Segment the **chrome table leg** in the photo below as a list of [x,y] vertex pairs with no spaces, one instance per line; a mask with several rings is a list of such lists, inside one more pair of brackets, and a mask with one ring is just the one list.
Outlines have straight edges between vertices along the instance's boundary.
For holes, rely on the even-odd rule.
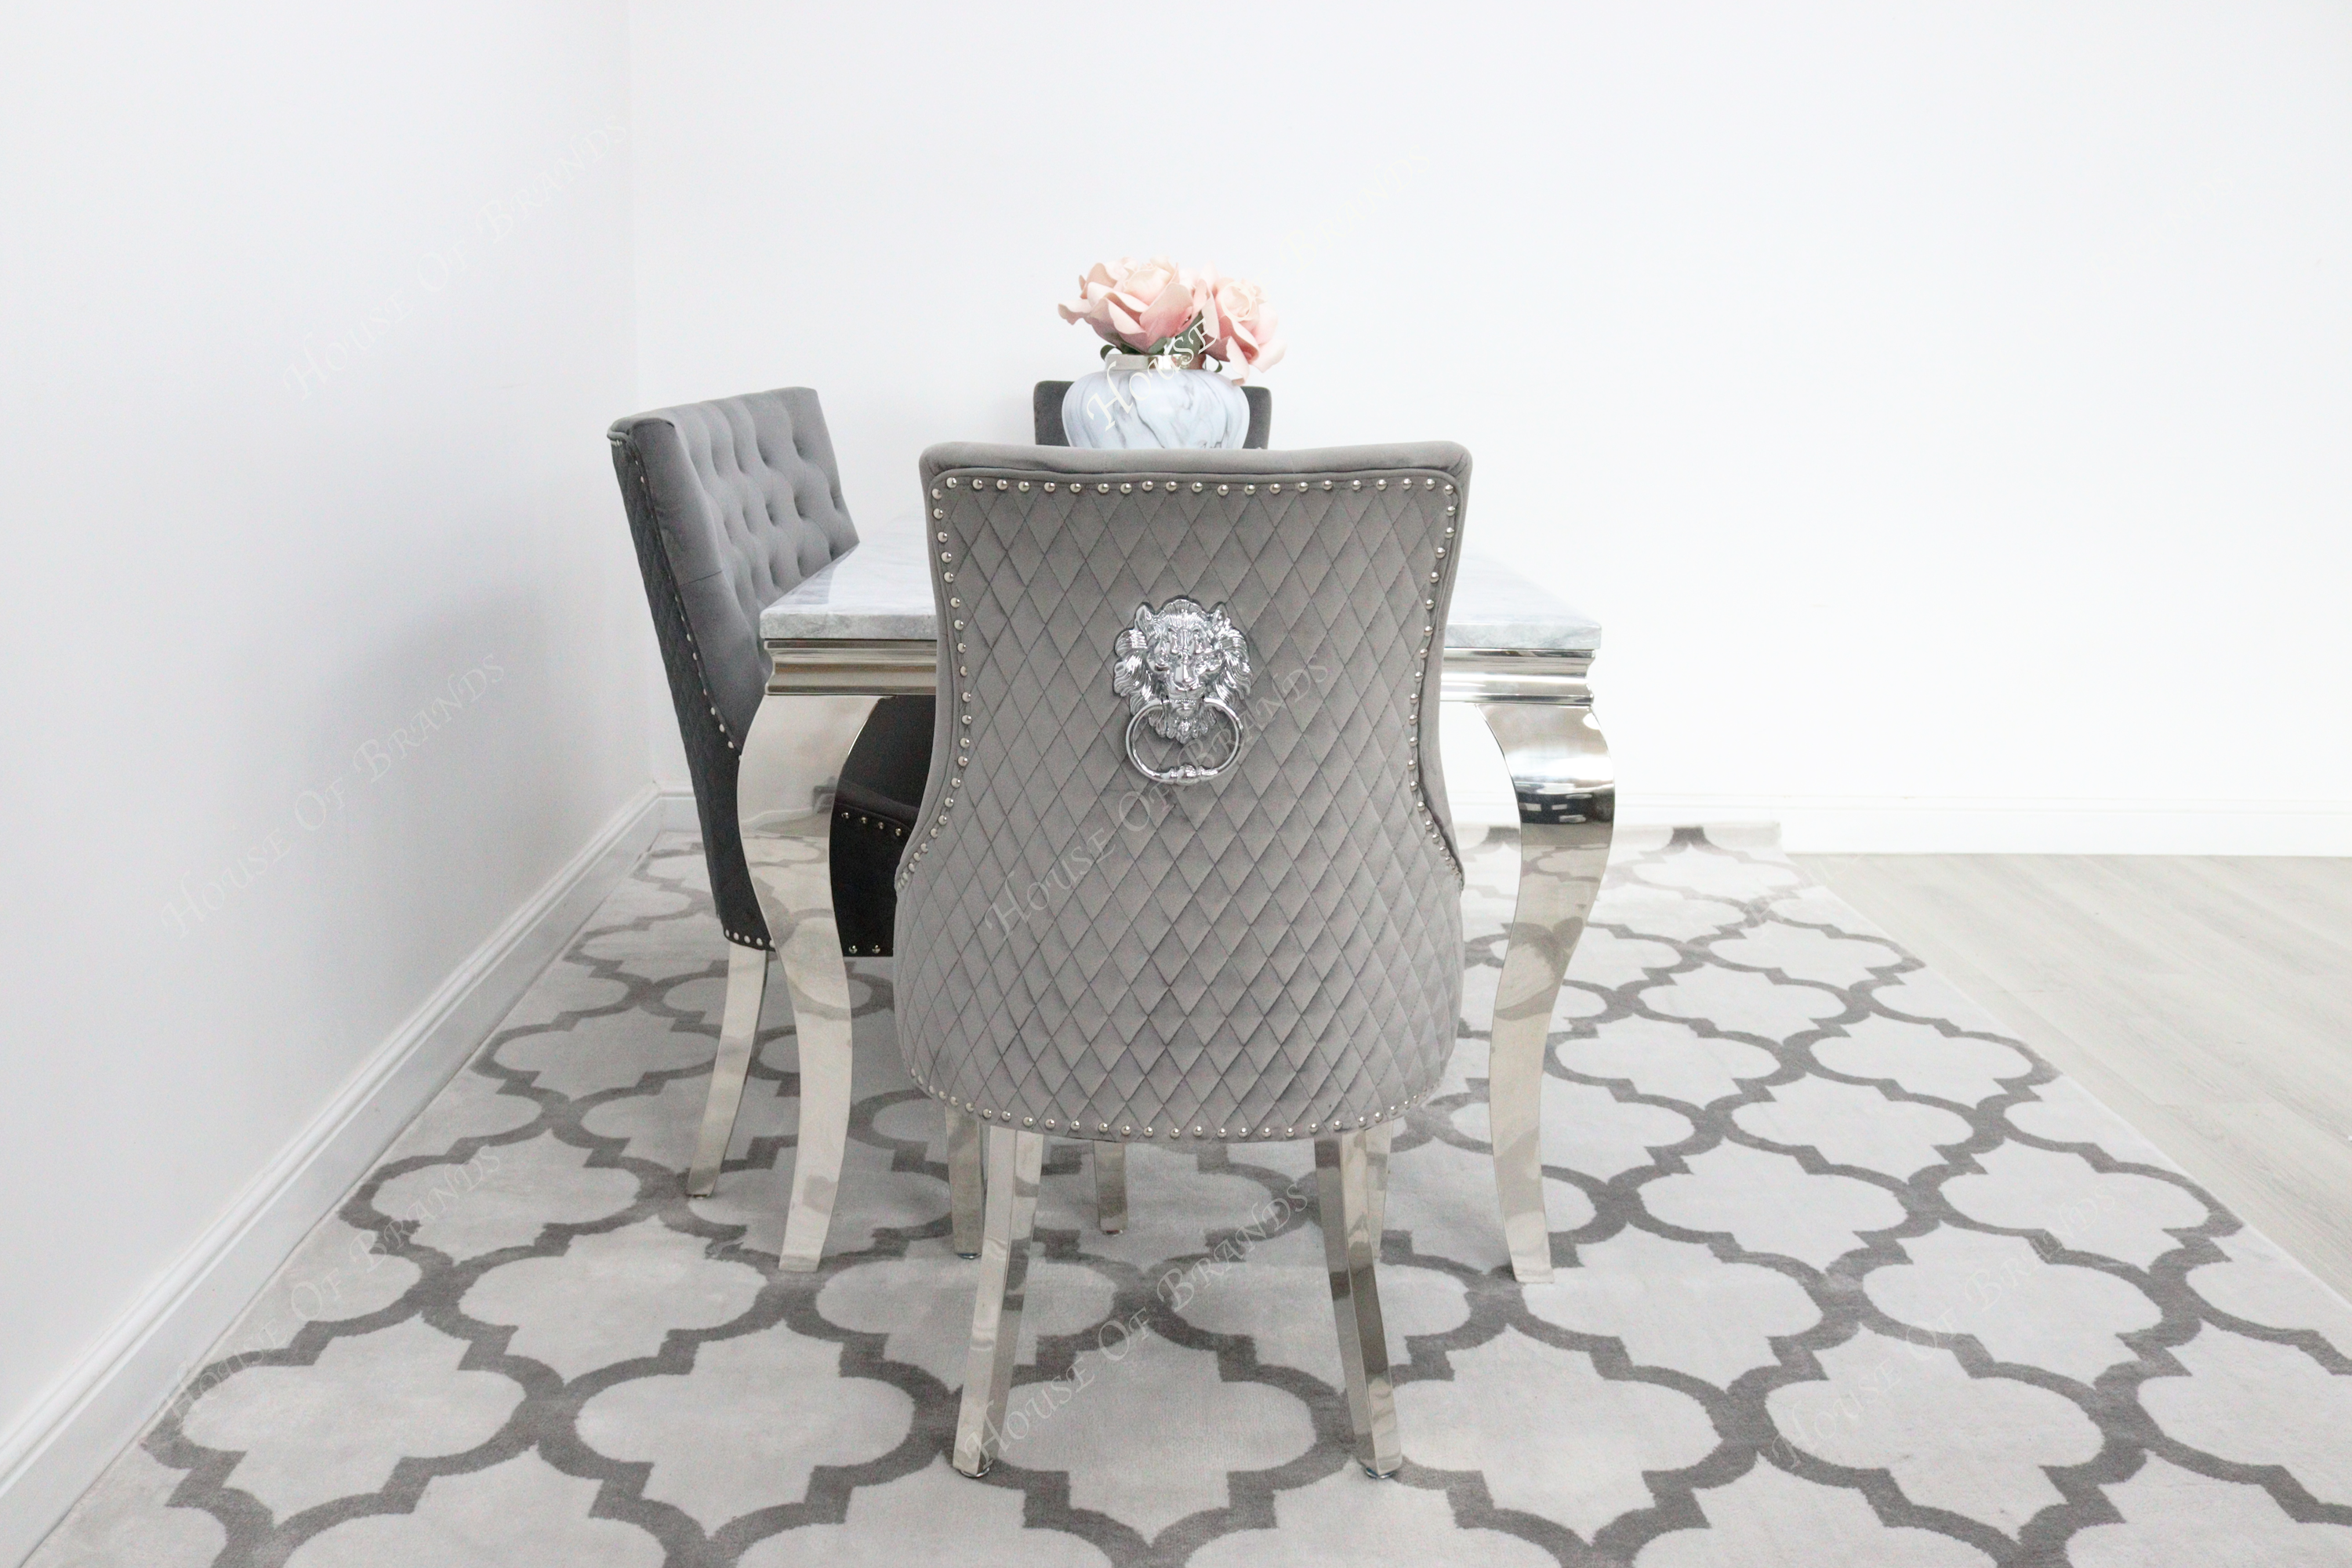
[[1121,1144],[1096,1141],[1088,1144],[1096,1180],[1098,1226],[1106,1234],[1117,1234],[1126,1227],[1128,1212],[1127,1147]]
[[1379,1479],[1393,1475],[1402,1461],[1388,1351],[1375,1275],[1380,1239],[1373,1226],[1375,1177],[1384,1180],[1386,1161],[1370,1158],[1370,1133],[1353,1131],[1315,1141],[1319,1213],[1357,1458],[1368,1473]]
[[946,1123],[951,1211],[952,1245],[958,1255],[968,1259],[978,1256],[982,1247],[984,1194],[982,1125],[974,1115],[941,1103]]
[[730,942],[728,976],[721,1030],[705,1111],[687,1183],[687,1193],[697,1197],[711,1195],[731,1137],[750,1066],[755,1054],[757,1031],[765,992],[770,954],[765,949]]
[[1589,707],[1553,700],[1506,700],[1480,701],[1482,714],[1503,751],[1518,801],[1521,866],[1517,901],[1493,1020],[1489,1083],[1490,1122],[1498,1195],[1514,1274],[1522,1284],[1549,1281],[1552,1273],[1541,1164],[1540,1108],[1549,1024],[1565,972],[1600,888],[1613,829],[1613,780],[1606,746]]
[[829,841],[839,772],[875,704],[876,697],[780,694],[765,695],[742,748],[738,782],[739,817],[746,859],[784,977],[796,1026],[801,1104],[793,1188],[779,1268],[805,1272],[818,1268],[835,1203],[846,1144],[851,1090],[851,1004],[833,904]]
[[997,1458],[1009,1388],[1016,1356],[1024,1297],[1030,1237],[1034,1227],[1045,1145],[1044,1134],[991,1126],[985,1129],[988,1163],[987,1210],[953,1461],[956,1469],[972,1478],[983,1475]]

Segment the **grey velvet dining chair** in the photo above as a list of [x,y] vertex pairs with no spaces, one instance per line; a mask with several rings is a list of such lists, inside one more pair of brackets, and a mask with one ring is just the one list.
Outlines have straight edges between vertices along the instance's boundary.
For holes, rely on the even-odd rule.
[[[857,543],[817,395],[808,388],[787,388],[651,411],[615,421],[608,435],[688,763],[713,900],[730,954],[719,1053],[687,1183],[692,1195],[714,1191],[748,1076],[781,912],[766,909],[746,858],[736,798],[744,747],[767,680],[757,621],[763,606]],[[831,826],[830,868],[841,953],[877,956],[891,952],[896,866],[912,831],[931,755],[932,700],[899,697],[879,702],[843,768]],[[846,1137],[848,1104],[810,1106],[805,1072],[792,1207],[782,1250],[786,1267],[813,1268],[821,1253]],[[965,1181],[977,1192],[977,1152],[965,1139],[950,1141],[971,1167]],[[812,1020],[798,1018],[805,1045]]]
[[[754,1056],[772,956],[780,963],[794,1003],[802,1099],[792,1192],[779,1267],[806,1270],[820,1263],[845,1152],[849,1115],[849,1022],[839,957],[892,954],[896,870],[912,832],[930,762],[933,700],[887,697],[877,702],[840,769],[823,861],[832,935],[807,931],[812,915],[784,896],[775,866],[752,866],[737,792],[747,761],[757,763],[754,723],[768,681],[758,622],[764,606],[858,543],[816,392],[790,387],[651,411],[617,420],[607,432],[688,763],[714,903],[730,949],[719,1050],[686,1185],[692,1196],[715,1191]],[[967,1257],[978,1253],[982,1193],[980,1128],[970,1116],[949,1113],[947,1131],[954,1247]],[[1123,1161],[1097,1160],[1099,1224],[1115,1232],[1126,1220]]]
[[[996,1460],[1025,1292],[1026,1256],[1048,1135],[1191,1152],[1218,1142],[1312,1141],[1328,1277],[1358,1459],[1373,1475],[1392,1474],[1401,1456],[1375,1275],[1390,1129],[1433,1091],[1455,1043],[1462,986],[1460,875],[1437,757],[1439,660],[1470,468],[1462,447],[1432,444],[1289,452],[1108,452],[960,445],[931,447],[921,459],[942,643],[932,775],[898,881],[897,1005],[902,1054],[918,1086],[984,1127],[988,1172],[985,1224],[953,1463],[974,1476]],[[992,920],[998,889],[1043,884],[1061,890],[1045,908]]]

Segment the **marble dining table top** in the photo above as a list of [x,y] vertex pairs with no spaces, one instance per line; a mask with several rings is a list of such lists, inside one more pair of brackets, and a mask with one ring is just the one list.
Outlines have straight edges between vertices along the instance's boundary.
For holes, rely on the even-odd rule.
[[[764,608],[761,630],[764,640],[937,640],[937,614],[919,532],[897,529],[866,539]],[[1601,625],[1506,564],[1473,552],[1461,560],[1445,634],[1445,647],[1583,653],[1598,650]]]

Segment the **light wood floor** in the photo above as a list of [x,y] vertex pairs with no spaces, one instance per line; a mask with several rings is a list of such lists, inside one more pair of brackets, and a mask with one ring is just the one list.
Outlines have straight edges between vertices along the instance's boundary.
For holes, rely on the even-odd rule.
[[2240,1215],[2285,1247],[2340,1292],[2352,1297],[2352,858],[1969,856],[1800,856],[1798,861],[2137,1128]]

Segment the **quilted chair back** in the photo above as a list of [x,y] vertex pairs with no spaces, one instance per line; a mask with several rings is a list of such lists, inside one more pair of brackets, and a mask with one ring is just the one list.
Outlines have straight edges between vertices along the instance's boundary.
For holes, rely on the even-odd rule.
[[615,421],[608,433],[687,752],[718,912],[730,940],[753,946],[771,946],[743,859],[735,801],[737,760],[764,689],[766,668],[758,632],[761,609],[857,542],[817,395],[811,388],[788,388],[652,411]]
[[1286,452],[1112,452],[962,445],[933,447],[920,462],[942,652],[930,788],[898,880],[897,1010],[907,1066],[927,1092],[995,1124],[1113,1142],[1311,1138],[1390,1121],[1431,1093],[1455,1043],[1461,984],[1460,876],[1437,759],[1438,668],[1471,465],[1462,447],[1439,443]]

